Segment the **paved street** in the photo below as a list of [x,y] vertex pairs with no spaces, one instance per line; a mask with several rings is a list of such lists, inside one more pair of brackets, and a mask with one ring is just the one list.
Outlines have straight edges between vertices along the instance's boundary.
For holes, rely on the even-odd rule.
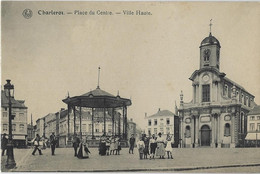
[[[214,170],[224,172],[240,171],[239,168],[242,168],[244,172],[260,172],[259,168],[260,164],[260,149],[251,148],[245,149],[216,149],[208,148],[186,149],[175,149],[174,155],[174,159],[139,160],[136,148],[134,156],[129,154],[126,148],[121,151],[121,155],[99,156],[96,148],[90,148],[91,154],[90,159],[85,159],[81,160],[73,156],[73,148],[56,148],[56,156],[51,156],[50,149],[44,150],[42,156],[37,155],[33,156],[31,155],[32,149],[15,149],[15,158],[17,165],[16,169],[10,170],[15,172],[22,171],[111,171],[147,171],[156,172],[160,171],[187,172],[213,172]],[[254,170],[250,170],[252,167],[240,167],[246,165],[252,165]],[[221,167],[225,167],[223,168],[209,169],[216,167]],[[196,170],[187,170],[189,169],[198,169]],[[231,168],[228,166],[234,166]]]

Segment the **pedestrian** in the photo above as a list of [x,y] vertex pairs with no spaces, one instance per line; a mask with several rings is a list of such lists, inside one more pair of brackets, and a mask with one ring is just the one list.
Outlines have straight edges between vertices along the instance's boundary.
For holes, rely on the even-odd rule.
[[115,153],[118,155],[120,155],[121,145],[120,138],[116,138],[118,139],[116,140],[118,144],[117,152]]
[[167,153],[168,159],[171,157],[171,159],[173,159],[172,152],[173,150],[172,145],[172,141],[170,136],[167,137],[167,141],[166,148],[165,149]]
[[106,155],[106,138],[104,134],[102,137],[101,135],[99,146],[99,155],[103,156]]
[[144,152],[144,159],[148,159],[147,156],[148,154],[149,156],[149,139],[150,138],[146,137],[146,135],[144,135],[144,145],[145,143]]
[[129,150],[129,155],[130,153],[131,151],[133,155],[133,153],[135,142],[134,134],[132,134],[130,139],[129,140],[130,147]]
[[[116,152],[115,155],[119,154],[118,153],[118,137],[116,136],[114,140],[114,151]],[[114,155],[114,152],[113,153]]]
[[39,148],[40,144],[41,138],[38,133],[37,135],[36,133],[36,136],[32,142],[33,142],[34,146],[34,151],[33,149],[32,155],[35,155],[36,150],[38,150],[40,156],[41,155],[42,155],[41,149]]
[[139,157],[141,161],[143,158],[143,153],[145,146],[144,142],[142,137],[140,137],[139,141],[137,143],[137,148],[139,152]]
[[151,139],[149,140],[150,146],[150,160],[152,155],[154,160],[154,157],[157,146],[157,144],[155,134],[153,134]]
[[106,144],[106,155],[108,156],[109,155],[110,147],[110,140],[108,136],[107,135]]
[[115,138],[113,135],[110,139],[110,156],[112,153],[112,151],[114,156],[115,144]]
[[7,150],[7,146],[8,140],[6,137],[6,133],[4,133],[1,141],[1,143],[2,155],[3,157],[6,150]]
[[80,159],[84,159],[89,158],[89,154],[90,152],[88,148],[87,139],[86,137],[82,139],[79,145],[79,149],[77,155],[78,158]]
[[74,134],[73,139],[73,144],[74,152],[74,156],[77,157],[77,150],[79,146],[80,142],[80,139],[76,136],[78,135]]
[[156,153],[158,154],[155,154],[161,158],[159,159],[164,159],[165,153],[165,142],[164,138],[163,138],[161,133],[159,133],[157,139],[157,149]]
[[53,131],[50,137],[50,141],[51,151],[52,155],[55,155],[56,139],[56,137],[54,133]]

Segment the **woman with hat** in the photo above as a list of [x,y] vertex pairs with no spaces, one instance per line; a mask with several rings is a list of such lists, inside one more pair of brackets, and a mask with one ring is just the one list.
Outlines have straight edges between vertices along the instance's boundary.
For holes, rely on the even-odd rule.
[[161,157],[160,158],[160,159],[164,159],[165,151],[165,142],[164,138],[163,138],[161,133],[158,134],[159,137],[157,137],[157,148],[156,155]]

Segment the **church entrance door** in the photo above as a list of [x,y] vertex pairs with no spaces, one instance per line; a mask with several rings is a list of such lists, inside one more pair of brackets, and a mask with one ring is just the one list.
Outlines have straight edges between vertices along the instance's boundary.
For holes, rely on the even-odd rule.
[[201,132],[201,146],[210,146],[210,133],[211,131],[208,125],[204,125],[203,127],[202,125]]

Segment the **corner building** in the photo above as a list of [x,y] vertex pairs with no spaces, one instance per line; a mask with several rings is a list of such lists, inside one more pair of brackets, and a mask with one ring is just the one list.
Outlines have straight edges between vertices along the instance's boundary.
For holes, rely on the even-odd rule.
[[241,86],[226,77],[226,73],[220,72],[220,42],[211,34],[202,41],[200,47],[200,70],[195,70],[189,79],[192,81],[193,91],[193,98],[191,102],[187,103],[183,103],[183,94],[180,95],[180,102],[179,113],[180,121],[179,125],[180,129],[180,147],[215,147],[219,148],[224,147],[238,147],[243,145],[247,131],[247,113],[256,105],[254,102],[254,96]]

